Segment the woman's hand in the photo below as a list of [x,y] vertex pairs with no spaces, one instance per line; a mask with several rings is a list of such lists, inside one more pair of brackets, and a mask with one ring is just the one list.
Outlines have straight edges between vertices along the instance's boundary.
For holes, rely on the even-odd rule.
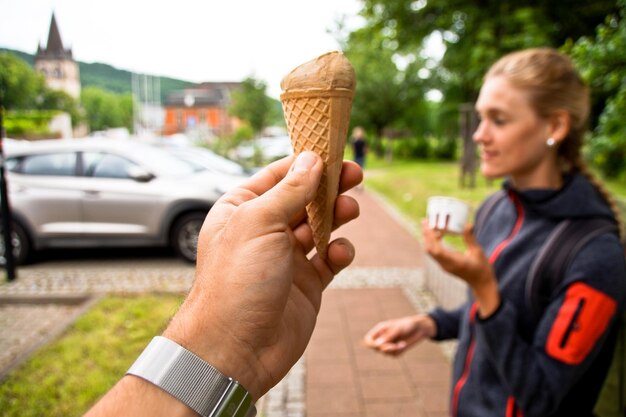
[[443,232],[429,227],[427,220],[422,220],[422,231],[424,239],[424,245],[426,252],[438,262],[444,270],[466,281],[472,290],[478,304],[480,317],[486,317],[492,314],[498,307],[500,303],[500,297],[496,279],[493,269],[485,255],[482,248],[475,239],[471,225],[466,225],[463,236],[467,251],[461,252],[449,249],[442,244]]
[[369,347],[389,355],[397,355],[401,354],[410,347],[426,338],[433,338],[437,333],[436,324],[432,318],[425,314],[417,314],[419,315],[405,317],[381,322],[372,328],[364,337],[364,343]]

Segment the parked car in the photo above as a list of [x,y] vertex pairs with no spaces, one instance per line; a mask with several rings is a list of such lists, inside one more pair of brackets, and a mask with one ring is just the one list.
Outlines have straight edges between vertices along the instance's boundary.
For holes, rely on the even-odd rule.
[[[198,171],[191,165],[156,147],[130,140],[92,139],[42,141],[19,147],[8,146],[5,151],[9,200],[12,209],[14,253],[17,263],[25,263],[36,250],[57,247],[171,246],[179,256],[190,262],[195,260],[198,234],[206,215],[217,199],[230,188],[240,183],[246,177],[206,171]],[[4,261],[4,242],[1,243],[0,256]]]
[[199,170],[207,170],[213,172],[245,177],[251,175],[251,171],[236,162],[221,156],[205,148],[193,146],[177,146],[175,147],[169,147],[165,148],[169,153],[192,164]]
[[290,138],[287,134],[283,136],[258,138],[238,146],[235,150],[235,154],[238,159],[245,160],[251,160],[258,154],[265,162],[270,162],[293,154],[293,150]]

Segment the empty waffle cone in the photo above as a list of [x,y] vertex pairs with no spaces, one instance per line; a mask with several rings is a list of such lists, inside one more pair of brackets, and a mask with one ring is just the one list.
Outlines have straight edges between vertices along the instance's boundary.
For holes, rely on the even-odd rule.
[[334,205],[337,194],[348,130],[351,109],[355,88],[355,73],[350,63],[341,52],[329,52],[296,68],[282,80],[281,85],[283,92],[280,96],[289,133],[295,155],[307,150],[317,153],[324,160],[324,170],[317,193],[313,201],[307,205],[307,213],[317,251],[322,258],[327,258],[327,251],[334,219]]

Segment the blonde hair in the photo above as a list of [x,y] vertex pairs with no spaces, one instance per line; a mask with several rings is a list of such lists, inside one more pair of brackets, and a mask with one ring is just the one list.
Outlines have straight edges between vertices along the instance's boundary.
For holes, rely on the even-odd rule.
[[619,225],[620,237],[624,237],[622,217],[616,201],[600,181],[593,176],[583,158],[581,152],[584,137],[587,130],[590,107],[590,90],[580,76],[569,57],[551,48],[532,48],[508,54],[496,62],[485,75],[485,79],[497,76],[504,76],[514,86],[528,93],[531,105],[539,116],[547,118],[559,109],[569,112],[571,126],[568,135],[559,145],[558,152],[563,172],[579,172],[592,183],[611,209]]

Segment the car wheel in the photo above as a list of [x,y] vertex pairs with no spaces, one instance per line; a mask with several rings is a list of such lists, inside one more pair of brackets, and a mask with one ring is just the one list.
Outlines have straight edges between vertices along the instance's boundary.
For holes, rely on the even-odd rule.
[[178,256],[189,262],[195,262],[196,258],[198,238],[202,225],[206,216],[206,213],[198,212],[194,212],[185,215],[178,219],[172,228],[171,239],[171,245]]
[[[28,237],[24,229],[18,223],[13,223],[11,237],[12,238],[13,254],[15,265],[25,264],[30,254],[31,248]],[[1,226],[0,228],[0,265],[6,265],[5,250],[5,244]]]

